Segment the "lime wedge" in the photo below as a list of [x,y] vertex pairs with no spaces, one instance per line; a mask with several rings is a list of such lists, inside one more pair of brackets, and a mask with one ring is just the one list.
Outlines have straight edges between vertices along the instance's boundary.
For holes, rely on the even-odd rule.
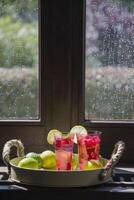
[[91,161],[87,161],[89,162],[85,165],[84,170],[91,170],[103,168],[103,167],[100,161],[98,160],[89,160]]
[[55,129],[53,129],[49,131],[47,138],[47,142],[52,145],[53,144],[54,144],[55,139],[58,138],[62,138],[62,134],[59,130]]
[[76,134],[78,134],[78,133],[83,135],[87,135],[88,134],[86,128],[80,125],[75,125],[75,126],[71,128],[70,133],[70,134],[74,134],[74,143],[78,144],[77,143],[77,138]]
[[94,159],[90,160],[90,161],[94,167],[95,168],[102,168],[103,166],[101,162],[99,161],[101,160],[95,160]]

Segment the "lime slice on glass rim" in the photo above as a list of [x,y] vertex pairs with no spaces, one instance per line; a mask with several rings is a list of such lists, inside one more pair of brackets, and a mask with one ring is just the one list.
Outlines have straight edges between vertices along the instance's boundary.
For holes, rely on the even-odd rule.
[[72,127],[70,131],[70,134],[74,134],[74,143],[78,144],[77,143],[77,138],[76,134],[78,133],[82,135],[87,135],[88,134],[86,128],[80,125],[76,125]]
[[47,142],[52,145],[54,144],[56,138],[62,138],[62,132],[60,132],[60,131],[56,129],[53,129],[49,131],[47,137]]

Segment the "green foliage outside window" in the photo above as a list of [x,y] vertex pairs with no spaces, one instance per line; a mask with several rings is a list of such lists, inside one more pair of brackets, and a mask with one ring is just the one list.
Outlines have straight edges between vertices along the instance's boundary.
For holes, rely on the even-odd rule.
[[121,67],[115,68],[111,66],[108,67],[87,69],[86,74],[86,102],[85,113],[86,119],[95,120],[133,120],[134,118],[134,70],[131,68]]
[[37,119],[38,114],[38,103],[37,98],[38,100],[38,95],[37,90],[38,92],[37,72],[35,68],[29,68],[17,69],[19,68],[8,69],[0,68],[0,120],[28,119]]
[[6,67],[11,68],[16,66],[35,67],[36,64],[37,66],[38,58],[38,51],[37,46],[38,48],[37,39],[37,30],[36,23],[34,22],[28,23],[24,23],[16,21],[14,22],[11,18],[10,16],[0,17],[0,67]]
[[86,63],[85,98],[85,115],[86,119],[93,120],[134,120],[134,25],[133,27],[134,19],[134,0],[86,0],[87,4],[86,9]]
[[39,115],[38,94],[38,31],[38,0],[1,0],[0,3],[0,58],[0,119],[3,120],[33,119],[37,119]]

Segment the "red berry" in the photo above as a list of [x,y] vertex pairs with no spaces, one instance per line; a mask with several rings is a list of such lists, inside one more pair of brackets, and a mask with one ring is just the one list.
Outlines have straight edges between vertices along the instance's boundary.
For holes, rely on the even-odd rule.
[[67,170],[71,170],[71,163],[69,161],[67,164]]
[[59,148],[62,146],[62,141],[59,137],[58,139],[56,139],[55,145],[58,149]]

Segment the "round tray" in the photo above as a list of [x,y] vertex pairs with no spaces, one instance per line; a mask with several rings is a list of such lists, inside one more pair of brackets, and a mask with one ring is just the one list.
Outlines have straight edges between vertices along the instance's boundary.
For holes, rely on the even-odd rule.
[[41,186],[56,187],[76,187],[89,186],[101,184],[107,182],[110,178],[112,174],[112,169],[110,169],[105,179],[103,180],[100,179],[101,173],[102,173],[104,169],[84,170],[61,171],[52,170],[40,169],[41,170],[35,169],[36,170],[30,169],[26,169],[17,167],[18,162],[22,159],[20,158],[15,158],[10,161],[11,170],[10,177],[13,181],[29,185]]
[[[125,147],[125,146],[124,142],[120,141],[116,144],[110,159],[106,162],[106,164],[103,168],[91,170],[81,170],[59,171],[55,170],[37,169],[26,169],[18,167],[18,162],[23,158],[24,154],[24,147],[20,140],[19,140],[13,139],[15,140],[11,140],[6,143],[3,149],[3,160],[7,166],[8,168],[8,173],[11,180],[22,184],[37,186],[58,187],[80,187],[98,185],[107,182],[111,177],[113,169],[116,164],[119,160],[122,154]],[[10,148],[14,146],[18,147],[17,148],[17,153],[18,157],[14,158],[15,159],[10,160]]]

